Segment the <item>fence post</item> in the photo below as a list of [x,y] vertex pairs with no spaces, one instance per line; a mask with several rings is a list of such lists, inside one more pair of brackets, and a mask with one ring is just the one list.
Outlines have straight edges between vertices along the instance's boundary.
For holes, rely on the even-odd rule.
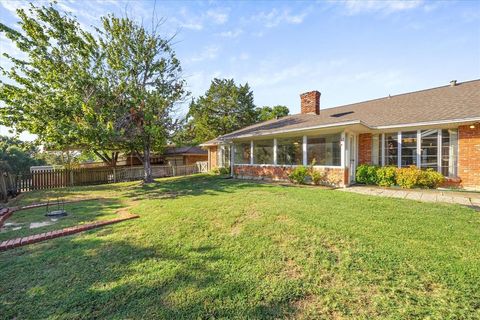
[[70,185],[73,186],[74,186],[74,175],[73,170],[69,170],[70,178]]
[[172,166],[172,170],[173,176],[176,176],[176,166]]
[[116,169],[117,168],[113,167],[113,182],[116,183]]

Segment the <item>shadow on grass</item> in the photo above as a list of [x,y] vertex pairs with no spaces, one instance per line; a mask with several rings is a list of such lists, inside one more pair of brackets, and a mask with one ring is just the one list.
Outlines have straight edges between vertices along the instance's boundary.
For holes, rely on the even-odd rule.
[[229,258],[214,246],[201,246],[193,249],[163,246],[139,247],[128,241],[113,241],[107,238],[112,231],[112,227],[97,231],[94,238],[89,231],[88,236],[79,239],[74,236],[59,239],[28,248],[17,249],[0,255],[0,268],[2,272],[0,302],[3,317],[10,319],[17,318],[146,318],[177,319],[206,318],[279,318],[291,311],[291,305],[284,301],[266,302],[257,294],[255,281],[237,278],[234,270],[216,267],[229,264]]
[[153,183],[132,186],[126,189],[126,196],[134,200],[153,199],[173,199],[184,196],[216,195],[220,193],[232,193],[242,189],[256,188],[264,186],[268,187],[269,185],[265,183],[254,181],[235,179],[230,179],[221,177],[206,175],[194,175],[192,176],[178,177],[174,179],[161,179],[157,180]]

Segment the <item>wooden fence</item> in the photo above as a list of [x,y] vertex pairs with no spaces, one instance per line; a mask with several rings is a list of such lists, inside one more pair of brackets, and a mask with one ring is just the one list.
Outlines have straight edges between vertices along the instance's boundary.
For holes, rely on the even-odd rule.
[[[144,176],[143,166],[135,166],[133,167],[120,167],[112,168],[108,167],[96,168],[61,169],[57,170],[40,170],[22,174],[14,175],[6,173],[0,173],[0,200],[6,201],[10,197],[22,192],[33,190],[49,189],[74,186],[80,186],[112,183],[119,182],[141,180]],[[179,166],[152,166],[152,176],[156,178],[178,176],[189,175],[203,172],[207,172],[207,167],[205,162],[197,162],[196,164]]]

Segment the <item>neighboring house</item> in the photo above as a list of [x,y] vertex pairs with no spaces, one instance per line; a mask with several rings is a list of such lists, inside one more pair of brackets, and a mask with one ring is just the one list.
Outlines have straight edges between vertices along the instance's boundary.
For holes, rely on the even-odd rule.
[[[208,155],[207,151],[197,146],[188,146],[186,147],[170,147],[166,148],[163,154],[153,154],[151,157],[151,164],[157,164],[162,165],[166,164],[174,166],[189,165],[197,163],[195,162],[208,161]],[[126,165],[142,165],[141,161],[134,155],[128,155],[126,159]]]
[[397,95],[326,109],[320,109],[320,92],[314,91],[301,94],[301,113],[253,125],[206,142],[201,145],[208,150],[209,169],[219,166],[230,167],[233,176],[243,178],[285,180],[294,167],[300,165],[310,165],[315,159],[315,168],[323,173],[329,184],[339,186],[347,186],[355,181],[355,171],[359,164],[405,167],[413,165],[423,168],[434,168],[448,178],[449,183],[467,188],[480,189],[480,79],[461,83],[454,81],[446,86]]

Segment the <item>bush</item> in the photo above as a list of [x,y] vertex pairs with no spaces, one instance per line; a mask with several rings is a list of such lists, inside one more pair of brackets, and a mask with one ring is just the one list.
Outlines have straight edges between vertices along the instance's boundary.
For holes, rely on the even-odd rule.
[[443,175],[431,168],[428,169],[423,171],[422,171],[420,176],[418,182],[417,181],[419,187],[428,188],[437,188],[440,184],[444,182],[445,178]]
[[320,172],[317,170],[315,170],[312,168],[309,173],[310,177],[312,181],[315,185],[320,185],[324,179],[324,175]]
[[230,168],[222,167],[216,167],[209,171],[213,174],[218,175],[226,175],[230,174]]
[[386,187],[395,185],[396,181],[396,170],[397,168],[392,166],[389,166],[385,167],[381,167],[376,170],[377,182],[378,186],[386,186]]
[[400,168],[396,169],[396,181],[399,186],[403,188],[412,188],[418,185],[422,172],[420,169],[415,166],[410,166],[407,168]]
[[290,173],[289,178],[291,182],[298,184],[305,184],[306,177],[309,175],[308,169],[304,166],[298,166]]
[[363,164],[359,166],[358,165],[356,172],[356,181],[359,183],[367,184],[368,185],[372,185],[377,184],[377,170],[380,169],[376,166]]

